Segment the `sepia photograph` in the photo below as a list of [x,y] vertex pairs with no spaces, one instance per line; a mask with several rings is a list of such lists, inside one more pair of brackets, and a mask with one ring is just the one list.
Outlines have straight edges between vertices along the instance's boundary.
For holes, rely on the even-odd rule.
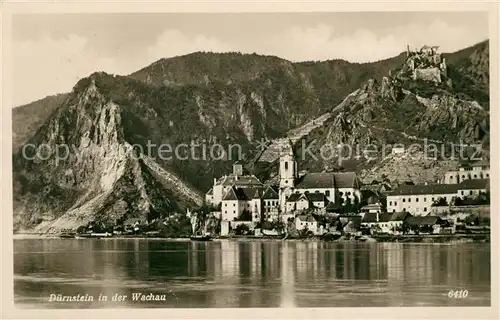
[[492,272],[492,218],[494,159],[490,134],[490,112],[498,101],[490,99],[491,76],[499,71],[490,67],[490,56],[498,55],[496,38],[492,36],[490,11],[388,11],[254,12],[241,12],[22,12],[10,14],[8,48],[5,41],[3,61],[10,56],[9,103],[1,111],[10,113],[11,149],[7,149],[12,192],[3,196],[13,209],[4,230],[12,230],[13,306],[22,310],[104,309],[331,308],[456,307],[493,307],[492,290],[499,290]]

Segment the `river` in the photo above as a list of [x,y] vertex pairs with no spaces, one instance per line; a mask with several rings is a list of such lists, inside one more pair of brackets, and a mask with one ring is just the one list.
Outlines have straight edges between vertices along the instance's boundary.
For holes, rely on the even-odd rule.
[[[309,241],[265,241],[260,242],[234,241],[191,242],[143,239],[14,239],[14,293],[16,306],[24,308],[154,308],[311,307],[372,307],[395,306],[490,306],[490,247],[489,243],[441,244],[362,243],[344,243]],[[86,301],[50,301],[50,294],[68,296],[82,295]],[[139,293],[158,300],[133,300]],[[462,293],[449,296],[450,289]]]

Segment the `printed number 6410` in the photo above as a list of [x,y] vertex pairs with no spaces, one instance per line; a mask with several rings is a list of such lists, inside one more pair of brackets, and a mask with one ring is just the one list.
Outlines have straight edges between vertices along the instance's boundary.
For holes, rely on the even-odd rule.
[[449,298],[458,299],[462,299],[467,298],[468,295],[468,291],[466,290],[451,290],[448,292],[448,296]]

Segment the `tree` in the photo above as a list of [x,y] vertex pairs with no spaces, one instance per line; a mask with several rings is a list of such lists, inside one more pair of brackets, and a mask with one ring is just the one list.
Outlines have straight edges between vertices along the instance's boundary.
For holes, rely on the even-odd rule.
[[252,220],[252,216],[250,211],[246,209],[245,208],[237,219],[237,221],[250,221]]
[[298,234],[299,238],[309,238],[315,235],[314,234],[311,230],[309,230],[307,226],[306,227],[300,230],[299,230]]
[[433,206],[448,206],[448,204],[445,198],[441,197],[440,197],[434,201],[432,205]]
[[373,233],[381,233],[382,231],[382,230],[379,224],[374,224],[376,225],[372,226]]
[[272,228],[278,231],[280,234],[284,232],[286,228],[285,224],[280,220],[275,220],[271,222]]
[[245,224],[239,224],[234,230],[236,235],[245,235],[249,233],[250,232],[250,228]]
[[461,206],[463,204],[463,200],[459,197],[453,197],[451,201],[451,204],[454,206]]

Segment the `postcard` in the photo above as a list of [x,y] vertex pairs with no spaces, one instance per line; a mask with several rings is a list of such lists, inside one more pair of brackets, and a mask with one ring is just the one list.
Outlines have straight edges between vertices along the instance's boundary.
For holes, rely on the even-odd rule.
[[496,150],[498,105],[498,2],[385,3],[381,2],[218,3],[214,2],[18,3],[8,1],[2,5],[2,127],[4,191],[3,235],[4,318],[308,318],[461,318],[498,318],[498,252],[490,247],[498,240],[498,217],[495,213]]

